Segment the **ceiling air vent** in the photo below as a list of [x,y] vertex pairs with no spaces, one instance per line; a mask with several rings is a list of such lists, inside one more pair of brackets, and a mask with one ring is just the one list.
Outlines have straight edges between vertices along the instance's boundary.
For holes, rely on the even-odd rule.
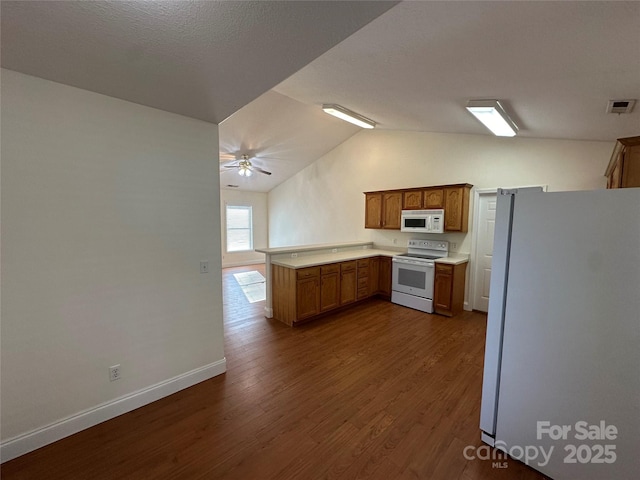
[[634,99],[627,99],[623,100],[609,100],[607,108],[607,113],[615,113],[620,114],[631,113],[635,104],[636,100]]

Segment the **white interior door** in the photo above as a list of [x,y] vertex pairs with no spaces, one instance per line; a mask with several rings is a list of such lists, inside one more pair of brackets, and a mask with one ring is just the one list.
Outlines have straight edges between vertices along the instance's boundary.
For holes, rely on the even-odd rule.
[[488,311],[489,290],[491,273],[491,266],[493,250],[496,212],[496,193],[488,193],[479,195],[476,252],[475,270],[474,274],[475,282],[474,288],[473,309],[485,312]]

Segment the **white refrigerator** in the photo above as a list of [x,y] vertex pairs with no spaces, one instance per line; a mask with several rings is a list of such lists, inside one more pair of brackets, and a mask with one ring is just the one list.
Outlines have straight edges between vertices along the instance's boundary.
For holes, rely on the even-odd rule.
[[509,454],[555,480],[620,480],[640,478],[640,187],[627,189],[561,192],[502,190],[498,193],[484,369],[480,427],[483,441]]

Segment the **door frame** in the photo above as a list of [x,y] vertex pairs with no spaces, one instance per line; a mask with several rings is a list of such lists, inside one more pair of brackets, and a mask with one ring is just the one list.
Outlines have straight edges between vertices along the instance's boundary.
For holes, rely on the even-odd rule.
[[479,233],[480,197],[488,195],[496,194],[499,188],[507,189],[518,188],[540,187],[546,193],[549,185],[526,185],[528,186],[508,187],[503,187],[481,188],[474,189],[473,206],[473,214],[472,221],[473,229],[471,245],[470,262],[470,278],[468,295],[469,310],[474,310],[475,304],[475,293],[477,286],[476,261],[477,263],[477,244],[479,237]]

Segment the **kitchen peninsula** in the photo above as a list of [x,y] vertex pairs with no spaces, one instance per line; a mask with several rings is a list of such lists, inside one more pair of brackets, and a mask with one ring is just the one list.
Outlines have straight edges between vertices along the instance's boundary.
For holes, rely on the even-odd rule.
[[[256,251],[265,254],[266,293],[265,316],[269,318],[274,318],[274,297],[273,293],[274,273],[282,273],[281,267],[287,269],[294,273],[299,270],[300,276],[307,274],[309,279],[315,276],[311,270],[303,270],[312,267],[317,267],[319,274],[321,265],[338,264],[377,257],[388,259],[388,273],[384,274],[390,281],[391,271],[390,266],[391,258],[406,249],[394,249],[387,247],[383,249],[375,248],[373,242],[343,242],[345,243],[311,245],[257,249]],[[282,303],[283,299],[279,296],[280,303],[276,310],[281,312],[286,309]],[[331,272],[326,267],[323,273],[327,275],[332,274],[342,275],[342,272]],[[290,325],[294,324],[293,320],[288,321],[276,316],[277,319]],[[294,297],[290,302],[289,308],[294,308],[296,304]],[[345,276],[352,264],[346,264],[344,270]],[[348,274],[345,285],[350,284],[352,277]],[[356,262],[353,277],[357,282],[356,272],[357,266]],[[311,282],[306,286],[311,287]]]
[[[316,317],[336,309],[376,295],[389,299],[391,294],[392,257],[405,252],[407,249],[388,247],[379,248],[371,242],[348,242],[344,243],[256,249],[256,251],[265,254],[266,294],[265,317],[274,318],[290,326]],[[455,258],[442,259],[443,263],[458,264],[467,264],[468,256],[463,255]]]

